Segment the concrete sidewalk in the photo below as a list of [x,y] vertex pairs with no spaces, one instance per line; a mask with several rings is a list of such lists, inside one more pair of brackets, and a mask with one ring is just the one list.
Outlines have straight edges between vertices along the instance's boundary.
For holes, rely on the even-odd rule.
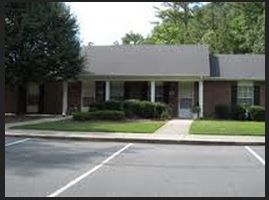
[[21,122],[17,122],[5,123],[5,130],[6,130],[12,127],[17,126],[32,124],[34,124],[46,122],[60,121],[68,119],[72,119],[72,116],[63,117],[61,116],[57,116],[55,117],[45,118],[33,120],[30,120]]
[[32,130],[30,131],[14,130],[9,130],[5,132],[5,136],[22,137],[35,138],[58,139],[86,140],[99,141],[127,142],[157,143],[172,144],[199,144],[222,145],[265,145],[265,137],[236,136],[205,136],[187,135],[184,137],[158,136],[153,134],[149,134],[119,133],[113,133],[91,132],[77,132],[43,131],[36,131]]
[[93,132],[74,132],[52,131],[23,130],[12,130],[6,128],[16,125],[21,125],[37,123],[49,121],[56,121],[65,119],[67,118],[55,118],[53,119],[47,119],[31,121],[24,122],[13,124],[15,123],[6,125],[5,136],[22,137],[34,138],[61,139],[83,140],[100,141],[128,142],[158,143],[171,144],[198,144],[221,145],[265,145],[265,137],[240,136],[236,136],[196,135],[192,135],[188,134],[188,130],[191,124],[192,120],[172,120],[168,122],[162,127],[153,134],[133,133],[115,133]]

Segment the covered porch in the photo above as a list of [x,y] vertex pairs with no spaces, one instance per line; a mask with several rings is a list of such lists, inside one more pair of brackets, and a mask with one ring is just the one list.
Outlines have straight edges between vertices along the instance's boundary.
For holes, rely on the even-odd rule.
[[80,108],[83,111],[87,111],[91,103],[96,102],[102,102],[111,100],[115,100],[122,101],[128,99],[134,99],[145,100],[153,102],[159,102],[164,103],[170,106],[173,112],[173,117],[184,118],[193,118],[192,107],[195,105],[200,105],[201,110],[200,117],[203,117],[203,81],[193,80],[175,81],[177,80],[149,80],[151,81],[143,80],[95,80],[81,80],[81,102],[79,102]]

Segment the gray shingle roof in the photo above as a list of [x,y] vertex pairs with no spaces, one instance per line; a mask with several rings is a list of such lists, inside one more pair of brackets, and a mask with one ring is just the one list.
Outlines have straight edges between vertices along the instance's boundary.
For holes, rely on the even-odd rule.
[[210,56],[210,76],[213,77],[241,79],[264,79],[265,81],[265,55],[250,54],[238,55],[228,55],[220,54],[218,55]]
[[210,76],[208,45],[129,45],[123,46],[119,46],[89,46],[84,49],[83,52],[86,56],[86,62],[84,71],[81,75],[106,75],[129,76],[145,76],[149,75],[164,76]]

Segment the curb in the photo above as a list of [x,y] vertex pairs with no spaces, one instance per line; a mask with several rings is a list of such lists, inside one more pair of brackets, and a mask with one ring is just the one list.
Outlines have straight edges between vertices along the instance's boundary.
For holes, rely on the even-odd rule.
[[72,136],[62,136],[39,134],[29,134],[5,133],[5,136],[14,137],[24,137],[31,138],[50,139],[71,140],[84,141],[107,142],[117,142],[138,143],[144,143],[165,144],[178,144],[199,145],[236,145],[240,146],[251,145],[255,145],[259,146],[261,145],[265,145],[265,142],[261,141],[236,141],[212,140],[208,140],[198,139],[200,140],[190,139],[156,139],[134,138],[119,138],[98,137]]

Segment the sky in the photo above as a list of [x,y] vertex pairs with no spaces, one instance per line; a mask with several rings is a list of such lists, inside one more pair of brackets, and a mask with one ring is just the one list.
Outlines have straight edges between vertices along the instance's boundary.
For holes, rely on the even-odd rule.
[[127,33],[131,31],[142,34],[145,37],[150,34],[151,31],[154,26],[151,22],[159,21],[159,19],[155,17],[156,11],[153,6],[157,6],[161,3],[155,2],[89,2],[68,2],[67,5],[70,5],[70,9],[74,16],[76,16],[78,23],[80,27],[80,37],[83,44],[86,45],[91,42],[95,45],[113,45],[114,42],[117,41],[121,44],[121,38]]

